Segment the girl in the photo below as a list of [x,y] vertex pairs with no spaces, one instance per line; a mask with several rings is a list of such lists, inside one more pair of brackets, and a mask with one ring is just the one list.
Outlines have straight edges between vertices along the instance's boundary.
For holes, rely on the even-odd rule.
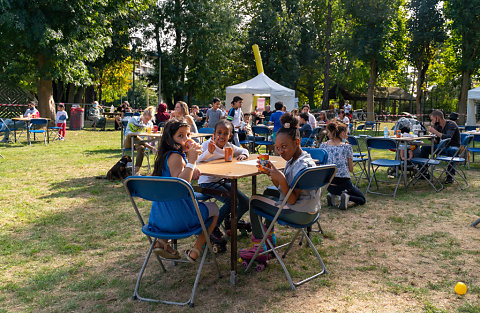
[[[137,116],[131,117],[126,128],[125,133],[124,147],[131,150],[132,146],[131,136],[133,136],[133,133],[138,133],[145,132],[147,127],[153,128],[152,118],[153,118],[155,114],[155,110],[153,106],[149,106],[144,110],[142,116]],[[138,138],[138,136],[134,138],[134,147],[137,152],[137,156],[135,164],[135,171],[134,175],[138,175],[142,164],[145,151],[145,148],[149,148],[151,151],[155,151],[155,148],[146,142]]]
[[[255,195],[250,199],[250,217],[252,228],[252,248],[243,251],[246,253],[254,252],[258,249],[264,249],[259,244],[263,236],[262,229],[263,225],[258,221],[258,215],[254,213],[254,209],[258,208],[271,215],[275,215],[280,205],[294,181],[296,174],[303,169],[315,166],[315,161],[311,158],[309,154],[303,151],[300,146],[300,135],[297,126],[299,121],[290,113],[286,113],[280,118],[283,126],[278,130],[275,143],[275,147],[279,155],[287,161],[285,168],[283,173],[276,169],[273,163],[269,162],[266,169],[266,173],[280,192],[278,199],[267,195],[265,191],[263,196]],[[319,203],[317,200],[317,195],[318,191],[312,191],[295,189],[288,198],[286,206],[282,208],[281,218],[292,223],[297,223],[306,224],[313,221],[319,208]]]
[[58,140],[64,140],[65,135],[66,131],[66,120],[68,119],[68,115],[66,111],[65,112],[65,107],[63,103],[59,103],[57,106],[56,120],[55,118],[57,128],[58,127],[60,127],[59,132]]
[[319,125],[324,126],[329,123],[328,119],[327,118],[326,112],[325,111],[321,111],[319,114],[319,116],[317,122]]
[[198,131],[197,127],[193,118],[189,113],[188,105],[184,102],[182,101],[178,101],[175,105],[175,109],[173,115],[174,113],[175,118],[180,119],[185,119],[189,126],[192,133],[198,133]]
[[339,208],[345,210],[348,208],[348,202],[352,201],[357,204],[364,205],[366,200],[362,192],[352,184],[349,172],[353,172],[353,152],[352,147],[344,142],[347,137],[347,132],[346,125],[337,121],[331,121],[327,126],[327,132],[329,139],[326,143],[322,143],[320,147],[321,148],[326,150],[328,154],[328,164],[336,164],[337,168],[337,171],[335,176],[328,188],[327,200],[328,206],[336,206],[335,198],[340,196],[340,201]]
[[[198,170],[196,170],[196,162],[198,157],[201,152],[199,144],[192,143],[189,149],[186,144],[190,136],[190,125],[184,120],[172,119],[166,123],[160,146],[158,150],[153,173],[154,176],[175,177],[181,178],[189,182],[193,179],[197,179],[199,174]],[[149,228],[153,230],[168,231],[172,232],[188,230],[190,225],[194,225],[198,224],[197,214],[186,219],[181,208],[187,206],[192,207],[193,203],[183,200],[179,200],[178,203],[174,201],[167,202],[153,202],[149,222]],[[216,224],[218,217],[218,207],[213,203],[205,203],[199,202],[198,204],[204,221],[213,216],[213,220],[207,232],[211,233]],[[165,258],[169,258],[176,259],[180,258],[179,253],[168,244],[167,240],[159,239],[154,247],[154,252]],[[189,250],[185,250],[185,256],[191,263],[195,263],[206,240],[205,236],[202,233],[197,239],[193,247]],[[160,209],[164,218],[170,222],[168,224],[162,221],[157,221],[153,218]]]
[[342,109],[340,109],[338,115],[338,120],[344,124],[346,125],[347,132],[348,134],[348,129],[350,121],[348,117],[346,115],[344,110]]
[[[240,160],[245,160],[249,157],[249,153],[247,149],[241,148],[231,144],[229,141],[233,136],[234,127],[230,121],[223,119],[216,123],[212,138],[202,143],[202,148],[203,152],[198,159],[199,162],[206,161],[210,161],[218,159],[223,159],[225,155],[225,148],[233,148],[233,156]],[[220,210],[216,228],[213,233],[216,239],[220,239],[224,236],[218,228],[230,211],[231,207],[231,203],[230,198],[226,198],[221,196],[212,196],[216,199],[224,203]],[[228,191],[231,189],[231,183],[218,184],[221,179],[214,177],[202,175],[197,182],[201,187],[210,188],[214,188],[219,190]],[[237,195],[237,214],[238,220],[248,211],[249,205],[249,198],[238,190]]]

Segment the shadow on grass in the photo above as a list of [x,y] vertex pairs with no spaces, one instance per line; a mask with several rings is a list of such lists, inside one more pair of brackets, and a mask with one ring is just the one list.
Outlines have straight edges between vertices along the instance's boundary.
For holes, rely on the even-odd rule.
[[85,150],[83,153],[87,155],[110,154],[108,155],[111,155],[107,157],[114,158],[119,157],[120,154],[120,157],[122,153],[122,149],[98,149],[96,150]]
[[66,198],[74,198],[78,197],[83,198],[89,198],[96,201],[100,204],[112,201],[117,202],[124,201],[124,197],[119,197],[119,195],[124,195],[126,197],[122,181],[118,180],[111,181],[106,179],[106,172],[105,175],[77,178],[73,178],[58,182],[51,183],[50,188],[51,193],[39,199]]

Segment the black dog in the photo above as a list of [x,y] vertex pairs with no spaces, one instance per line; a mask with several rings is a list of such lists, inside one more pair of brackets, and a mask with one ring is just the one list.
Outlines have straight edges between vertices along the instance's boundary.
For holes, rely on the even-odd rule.
[[132,162],[131,156],[125,155],[107,172],[106,178],[110,180],[120,179],[121,180],[125,179],[127,176],[131,175],[131,168],[127,168],[127,163]]

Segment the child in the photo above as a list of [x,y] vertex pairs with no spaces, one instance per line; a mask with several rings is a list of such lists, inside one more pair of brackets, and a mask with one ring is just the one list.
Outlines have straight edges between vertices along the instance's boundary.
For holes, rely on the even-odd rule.
[[[251,116],[255,114],[251,113],[245,113],[244,116],[244,121],[243,121],[239,130],[239,139],[240,141],[247,140],[253,141],[253,134],[251,122]],[[242,148],[248,149],[248,146],[245,144],[241,144]]]
[[235,96],[231,102],[232,108],[230,109],[226,118],[233,123],[234,129],[234,142],[237,147],[241,146],[240,145],[239,141],[238,130],[240,129],[242,121],[243,121],[243,113],[241,109],[241,107],[243,103],[243,99],[239,96]]
[[59,103],[57,107],[56,120],[55,118],[56,123],[56,127],[62,127],[59,131],[58,141],[59,140],[64,140],[65,135],[66,131],[66,120],[68,119],[68,115],[66,111],[63,103]]
[[207,110],[205,123],[205,127],[214,128],[216,124],[222,117],[223,113],[221,109],[220,108],[221,103],[220,99],[215,97],[212,102],[212,107]]
[[[264,249],[259,244],[263,236],[262,227],[265,227],[258,221],[258,215],[254,213],[254,208],[259,208],[267,213],[271,215],[275,215],[280,205],[292,184],[297,173],[306,168],[315,167],[315,161],[311,158],[309,154],[303,151],[300,146],[300,135],[297,126],[299,121],[290,113],[285,113],[281,119],[283,126],[278,130],[275,143],[276,150],[283,159],[288,161],[282,174],[272,163],[268,162],[267,174],[271,179],[274,185],[278,188],[280,193],[278,198],[268,196],[265,191],[263,196],[259,195],[254,195],[250,200],[250,217],[252,228],[252,248],[242,250],[242,254],[252,254],[258,249]],[[319,208],[319,203],[317,200],[317,193],[320,191],[310,190],[303,190],[295,189],[288,199],[286,206],[282,208],[281,218],[287,221],[294,223],[306,224],[313,221]]]
[[299,128],[301,139],[302,137],[302,147],[305,143],[306,145],[310,145],[313,143],[307,143],[307,142],[311,135],[313,130],[311,126],[308,121],[309,117],[307,113],[301,113],[299,116],[300,130]]
[[[160,145],[158,150],[153,173],[154,176],[175,177],[181,178],[189,182],[193,179],[198,179],[199,172],[196,168],[196,162],[198,157],[201,152],[200,147],[197,143],[192,143],[189,149],[186,144],[190,136],[190,125],[184,120],[172,119],[166,123]],[[197,215],[186,218],[182,213],[181,207],[194,205],[181,199],[180,201],[158,202],[153,202],[149,222],[149,228],[159,231],[170,232],[183,231],[189,229],[189,225],[198,223]],[[213,203],[205,203],[199,202],[198,205],[204,221],[213,216],[213,220],[208,230],[210,234],[216,224],[218,217],[218,207]],[[159,239],[154,247],[154,252],[159,255],[166,258],[176,259],[180,258],[179,253],[171,247],[165,239]],[[191,250],[185,250],[185,256],[189,262],[195,263],[206,240],[204,234],[199,235]],[[164,219],[169,221],[168,225],[162,221],[155,221],[152,217],[161,209]]]
[[277,132],[282,126],[281,117],[285,114],[282,110],[284,104],[280,101],[275,103],[275,109],[274,113],[272,113],[270,117],[269,124],[274,126],[273,129],[273,140],[275,143],[275,137]]
[[350,121],[348,117],[346,115],[344,110],[342,109],[341,108],[338,114],[338,120],[344,124],[346,125],[347,132],[348,134],[348,130]]
[[366,200],[362,192],[352,184],[349,172],[353,172],[353,152],[352,147],[344,142],[347,137],[347,130],[346,125],[337,121],[332,121],[326,126],[329,139],[326,143],[322,143],[319,147],[326,150],[328,154],[328,164],[336,164],[337,168],[337,171],[335,176],[328,188],[327,200],[328,206],[336,206],[335,196],[340,196],[340,201],[339,208],[345,210],[348,208],[348,203],[350,200],[361,205],[365,204]]
[[[137,116],[131,117],[125,131],[124,147],[128,149],[132,148],[132,143],[131,139],[132,133],[138,133],[145,132],[147,127],[153,128],[152,120],[155,115],[155,110],[153,106],[148,106],[143,112],[142,116]],[[137,157],[135,163],[135,171],[134,175],[138,175],[142,164],[145,151],[145,148],[149,148],[152,152],[153,151],[157,150],[152,146],[146,142],[138,138],[138,136],[134,138],[134,146],[137,153]]]
[[[224,119],[222,119],[215,125],[215,129],[212,138],[202,143],[202,148],[203,152],[198,159],[199,162],[216,160],[217,159],[223,159],[225,155],[225,148],[229,147],[233,149],[233,156],[240,160],[246,160],[249,156],[248,150],[235,146],[228,142],[233,135],[233,126],[231,122]],[[231,203],[230,198],[226,198],[221,196],[212,196],[216,199],[225,204],[220,209],[217,225],[213,233],[216,239],[220,239],[224,236],[218,228],[230,211],[231,207]],[[228,191],[231,189],[231,183],[218,184],[221,179],[209,176],[201,175],[197,183],[202,187],[209,188],[214,188],[219,190]],[[238,220],[248,211],[249,205],[249,198],[238,190],[237,195],[237,216]]]
[[[405,127],[400,128],[401,134],[402,132],[402,137],[411,137],[413,136],[409,134],[410,130],[408,127],[404,126]],[[408,145],[407,152],[408,156],[407,157],[407,161],[408,161],[413,158],[413,153],[412,148],[415,149],[415,145]],[[402,161],[405,160],[405,145],[403,144],[398,146],[398,148],[400,152],[400,157]]]

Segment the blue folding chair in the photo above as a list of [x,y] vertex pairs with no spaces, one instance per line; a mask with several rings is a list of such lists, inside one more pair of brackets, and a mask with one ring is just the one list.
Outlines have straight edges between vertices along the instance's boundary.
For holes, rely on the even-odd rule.
[[[380,158],[374,160],[372,150],[397,150],[397,145],[395,141],[391,139],[385,138],[373,138],[371,137],[366,139],[366,141],[368,152],[368,161],[369,159],[368,173],[369,181],[366,192],[375,194],[384,195],[393,195],[394,198],[403,175],[398,175],[398,180],[395,187],[393,194],[387,194],[379,192],[378,182],[386,183],[389,181],[383,181],[377,178],[377,172],[379,168],[399,168],[404,162],[394,159],[390,159]],[[372,191],[370,188],[373,180],[375,179],[376,191]]]
[[210,128],[206,127],[204,128],[200,128],[198,129],[198,133],[213,134],[214,132],[214,128]]
[[30,135],[28,137],[28,144],[31,145],[31,134],[35,135],[34,136],[34,141],[36,138],[36,134],[43,134],[44,140],[44,144],[47,145],[47,129],[48,119],[36,118],[35,119],[31,119],[27,127],[30,128],[27,130]]
[[323,129],[318,127],[313,129],[309,137],[307,137],[301,138],[301,147],[314,147],[315,145],[315,141],[318,136]]
[[326,150],[318,148],[304,147],[302,147],[302,150],[308,153],[309,153],[312,158],[312,159],[316,160],[317,165],[323,165],[327,164],[328,158],[328,154]]
[[[456,151],[453,156],[444,156],[442,155],[436,158],[436,160],[440,161],[444,164],[443,171],[440,176],[439,180],[443,175],[452,177],[457,184],[461,190],[468,188],[469,186],[466,174],[461,167],[457,166],[459,164],[465,164],[467,156],[467,152],[468,150],[464,147],[468,147],[472,141],[474,136],[470,135],[465,137],[461,143],[461,145]],[[450,175],[453,170],[457,173],[454,175]],[[457,177],[463,181],[464,185],[457,179]]]
[[[270,129],[268,127],[262,126],[252,126],[253,138],[253,142],[254,146],[253,149],[257,148],[257,153],[260,146],[270,146],[274,145],[273,141],[269,141],[268,137],[271,133]],[[262,137],[267,140],[256,140],[258,135]]]
[[361,179],[362,179],[363,175],[365,179],[369,180],[367,168],[367,163],[368,159],[367,157],[367,153],[362,152],[358,139],[354,136],[350,135],[347,137],[348,143],[353,147],[351,148],[358,151],[353,153],[353,157],[352,159],[354,167],[358,167],[360,169],[357,171],[354,170],[353,175],[355,179],[355,188]]
[[[290,187],[275,216],[273,216],[259,209],[254,209],[254,213],[258,214],[260,223],[262,224],[261,217],[268,219],[271,223],[267,230],[262,229],[264,235],[259,246],[263,246],[266,243],[269,249],[263,252],[259,253],[261,249],[257,249],[253,257],[250,261],[245,271],[248,271],[258,256],[273,252],[278,261],[282,267],[292,290],[296,287],[322,275],[328,273],[321,257],[308,235],[306,231],[307,228],[317,222],[319,215],[317,212],[314,220],[308,224],[296,224],[288,222],[279,218],[283,208],[294,189],[309,190],[317,190],[317,199],[321,188],[328,186],[335,175],[337,169],[335,165],[324,165],[305,169],[299,172],[294,179],[294,183]],[[298,282],[293,282],[291,275],[283,261],[286,257],[300,233],[306,238],[308,245],[313,251],[319,262],[321,267],[321,271]],[[275,247],[273,245],[268,236],[277,222],[280,225],[291,227],[298,230],[295,234],[291,242]],[[288,246],[281,258],[277,250],[286,246]]]
[[[208,251],[213,251],[207,230],[214,218],[210,218],[204,221],[201,214],[195,194],[191,185],[183,179],[167,177],[157,177],[131,176],[124,180],[125,189],[131,201],[141,225],[141,230],[147,237],[150,243],[150,246],[136,282],[133,298],[144,301],[178,305],[189,305],[193,308],[196,288],[198,284],[200,276]],[[190,297],[187,301],[183,302],[145,298],[140,296],[138,292],[141,280],[147,265],[157,239],[173,239],[175,240],[188,238],[203,233],[207,239],[203,254],[198,268]],[[151,230],[144,220],[138,208],[135,198],[139,198],[148,201],[167,202],[177,200],[182,200],[193,204],[193,208],[187,205],[178,207],[177,213],[187,216],[198,216],[198,224],[189,226],[192,228],[183,231],[175,232],[156,232]],[[213,258],[219,277],[221,276],[217,261],[214,253],[212,253]],[[162,262],[162,258],[157,256],[163,271],[167,272]],[[175,260],[175,262],[188,263],[186,260]]]
[[472,162],[475,162],[475,154],[480,153],[480,147],[475,147],[475,143],[478,142],[480,142],[480,135],[474,135],[473,142],[473,146],[468,149],[471,154],[472,152]]
[[414,176],[407,186],[411,185],[410,184],[414,185],[421,179],[426,180],[433,188],[437,193],[444,188],[444,187],[439,178],[440,177],[436,178],[434,174],[435,172],[435,168],[441,163],[437,158],[447,146],[451,139],[449,138],[440,141],[435,150],[430,156],[430,158],[413,158],[409,161],[413,164],[417,166],[417,169]]
[[[12,132],[12,131],[16,132],[17,129],[15,128],[11,128],[6,124],[2,118],[0,118],[0,134],[3,134],[8,132]],[[10,136],[9,136],[7,141],[11,142]]]

